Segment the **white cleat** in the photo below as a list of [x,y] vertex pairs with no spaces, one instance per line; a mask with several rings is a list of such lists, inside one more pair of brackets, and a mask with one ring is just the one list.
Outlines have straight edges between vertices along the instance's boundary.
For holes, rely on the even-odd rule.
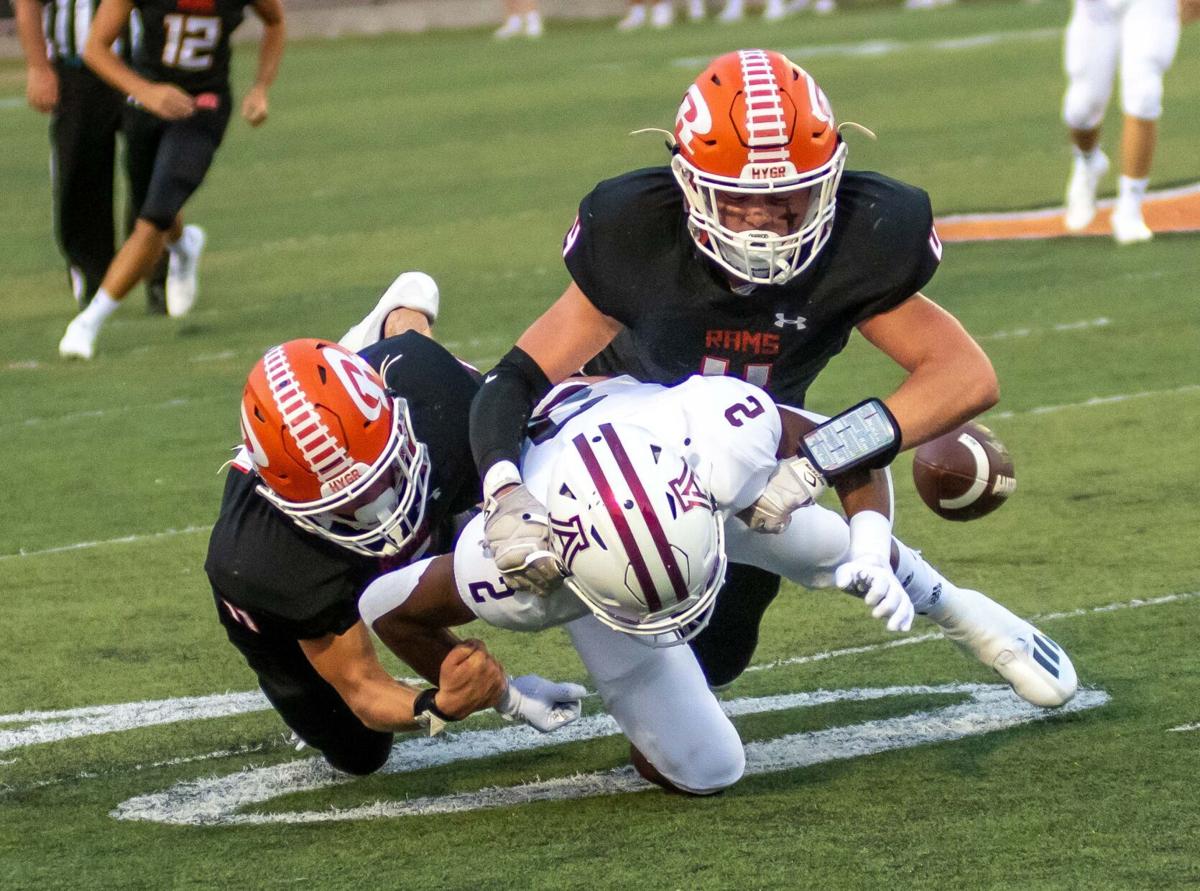
[[768,0],[763,13],[763,19],[767,21],[777,21],[783,19],[787,14],[787,9],[783,0]]
[[1114,210],[1111,220],[1113,236],[1118,245],[1125,245],[1145,242],[1153,239],[1153,232],[1145,222],[1140,209],[1136,209],[1131,212],[1125,211],[1118,206]]
[[836,12],[837,8],[835,0],[816,0],[813,6],[813,12],[818,15],[828,15]]
[[1076,672],[1066,652],[1049,637],[999,604],[980,593],[969,589],[957,589],[951,602],[944,599],[937,610],[941,615],[938,621],[948,639],[998,673],[1023,700],[1040,707],[1062,706],[1076,694],[1078,683]]
[[182,235],[177,243],[169,248],[168,274],[166,284],[166,302],[168,315],[172,317],[183,317],[192,309],[197,295],[198,285],[198,263],[206,241],[205,232],[200,226],[188,225],[183,228]]
[[95,344],[100,328],[99,324],[92,323],[81,314],[75,317],[69,324],[59,344],[58,349],[60,356],[67,359],[91,360],[94,356]]
[[500,28],[493,32],[493,38],[499,40],[508,40],[521,34],[524,29],[524,21],[520,15],[513,15],[508,18]]
[[674,18],[674,10],[672,0],[661,0],[653,5],[651,12],[651,24],[653,28],[661,29],[669,27],[673,24]]
[[624,18],[621,19],[616,26],[617,31],[629,31],[642,27],[646,22],[646,10],[644,5],[639,4],[635,6],[631,6]]
[[1096,212],[1096,195],[1099,182],[1109,169],[1109,160],[1103,151],[1097,150],[1090,161],[1081,156],[1077,156],[1074,161],[1065,199],[1066,205],[1064,220],[1065,228],[1069,231],[1076,232],[1085,229],[1094,219]]

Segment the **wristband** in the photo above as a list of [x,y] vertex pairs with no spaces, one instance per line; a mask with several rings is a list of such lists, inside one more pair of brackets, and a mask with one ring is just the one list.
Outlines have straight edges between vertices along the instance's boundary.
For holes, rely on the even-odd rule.
[[435,698],[440,688],[432,687],[423,690],[417,694],[413,704],[413,719],[418,725],[428,728],[429,736],[434,736],[443,731],[447,723],[459,720],[446,714],[436,705]]
[[872,398],[860,403],[824,422],[803,436],[800,445],[800,454],[809,459],[823,477],[830,479],[852,470],[881,468],[889,465],[901,449],[902,435],[895,417],[881,400]]
[[878,511],[866,510],[852,515],[849,519],[849,559],[854,560],[869,558],[877,561],[881,558],[884,565],[890,565],[892,534],[892,522]]

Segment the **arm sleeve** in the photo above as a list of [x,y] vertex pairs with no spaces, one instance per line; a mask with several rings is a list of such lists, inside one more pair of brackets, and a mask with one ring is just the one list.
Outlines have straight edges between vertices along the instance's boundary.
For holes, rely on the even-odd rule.
[[534,406],[550,389],[551,383],[536,361],[515,345],[493,370],[487,373],[482,386],[472,402],[470,413],[470,435],[472,452],[481,478],[486,476],[488,469],[498,462],[506,460],[518,465],[527,422]]

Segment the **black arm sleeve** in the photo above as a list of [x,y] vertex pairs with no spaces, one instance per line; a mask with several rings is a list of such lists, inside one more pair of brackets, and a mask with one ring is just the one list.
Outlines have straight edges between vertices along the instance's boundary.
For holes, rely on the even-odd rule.
[[551,389],[551,383],[536,361],[515,345],[492,371],[488,372],[480,389],[472,401],[470,413],[470,437],[472,451],[481,480],[490,467],[502,460],[508,460],[518,465],[527,422],[535,405]]

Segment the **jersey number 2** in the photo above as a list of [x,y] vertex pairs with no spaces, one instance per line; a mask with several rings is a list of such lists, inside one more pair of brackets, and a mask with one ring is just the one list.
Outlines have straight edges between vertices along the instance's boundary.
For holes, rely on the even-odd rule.
[[221,37],[221,19],[211,16],[194,16],[172,13],[163,17],[165,30],[162,63],[167,67],[190,71],[197,71],[209,68],[213,62],[212,52]]

